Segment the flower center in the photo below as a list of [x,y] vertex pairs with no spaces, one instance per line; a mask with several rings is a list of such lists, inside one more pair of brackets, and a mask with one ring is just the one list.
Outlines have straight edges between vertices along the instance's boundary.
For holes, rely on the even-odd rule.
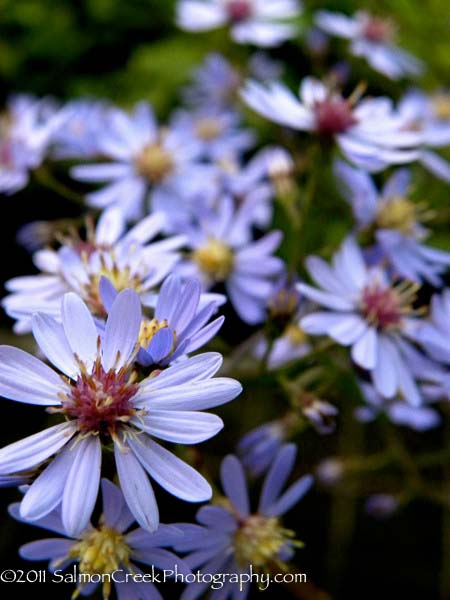
[[196,124],[196,130],[198,137],[205,141],[210,141],[216,139],[220,134],[222,130],[220,122],[216,119],[211,117],[200,119]]
[[370,284],[363,289],[360,306],[362,313],[368,322],[380,329],[398,328],[404,315],[409,314],[413,312],[412,304],[414,300],[418,288],[418,284],[412,284],[408,282],[403,282],[395,287],[383,287],[378,283]]
[[304,344],[307,342],[308,338],[307,334],[304,331],[299,325],[295,323],[290,323],[287,327],[284,334],[289,340],[293,346],[299,346]]
[[251,515],[243,522],[237,531],[234,536],[234,546],[236,561],[241,566],[253,565],[257,569],[261,569],[275,563],[278,565],[282,564],[278,557],[282,549],[288,544],[293,542],[294,532],[286,529],[282,528],[277,518],[260,516],[261,515]]
[[62,397],[62,412],[71,419],[76,419],[78,428],[82,433],[91,434],[101,434],[114,435],[120,425],[127,422],[137,412],[130,401],[136,393],[138,388],[133,379],[133,375],[123,368],[116,372],[113,368],[106,373],[99,359],[97,359],[91,373],[87,373],[83,368],[76,382],[72,384],[69,392]]
[[156,184],[164,180],[172,171],[174,166],[171,154],[165,150],[161,143],[156,143],[147,145],[138,156],[136,160],[136,167],[139,173],[151,183]]
[[252,8],[251,3],[247,0],[229,0],[227,4],[227,10],[228,16],[231,21],[237,23],[249,19],[252,13]]
[[363,36],[369,41],[378,43],[387,42],[392,40],[393,34],[393,27],[392,23],[387,20],[382,19],[373,17],[370,17],[365,24],[363,28]]
[[[150,319],[143,319],[141,323],[139,335],[139,343],[141,347],[147,349],[155,334],[160,330],[168,327],[168,321],[165,319],[159,322],[156,318]],[[173,336],[175,337],[175,332],[173,332]]]
[[228,276],[232,270],[234,263],[234,256],[230,247],[218,240],[211,238],[204,246],[194,251],[193,258],[203,272],[216,281],[224,281]]
[[439,92],[434,96],[432,101],[435,114],[438,119],[443,119],[445,120],[450,119],[450,93],[443,92]]
[[99,285],[103,275],[114,285],[115,289],[119,292],[125,289],[130,288],[139,293],[142,288],[142,282],[140,277],[136,274],[132,274],[129,266],[119,268],[114,261],[108,266],[103,255],[101,257],[101,267],[99,272],[89,274],[89,280],[83,287],[83,298],[95,316],[103,317],[107,315],[100,296]]
[[[115,530],[103,526],[98,529],[91,530],[82,537],[81,540],[74,544],[69,551],[69,557],[78,560],[80,573],[93,575],[94,574],[111,574],[119,569],[121,565],[129,566],[129,561],[130,549],[126,543],[124,536]],[[109,598],[111,590],[111,584],[106,577],[103,586],[103,599]]]
[[315,104],[315,111],[316,125],[317,129],[322,135],[329,136],[341,133],[345,131],[352,126],[356,124],[357,121],[352,112],[352,107],[350,101],[338,96],[331,96],[324,100]]
[[395,197],[388,202],[382,203],[378,210],[376,221],[380,228],[395,229],[405,234],[411,234],[417,221],[417,212],[416,205],[409,199],[402,197]]

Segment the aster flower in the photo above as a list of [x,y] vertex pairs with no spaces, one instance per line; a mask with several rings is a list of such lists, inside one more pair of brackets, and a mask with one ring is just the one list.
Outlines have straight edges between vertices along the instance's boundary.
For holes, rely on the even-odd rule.
[[[176,275],[169,275],[163,284],[157,298],[153,318],[144,317],[141,324],[139,335],[140,348],[137,357],[138,362],[146,367],[155,364],[162,366],[166,366],[186,354],[196,351],[214,337],[224,322],[224,316],[220,317],[209,323],[207,322],[217,310],[218,303],[216,299],[208,295],[202,301],[201,285],[198,280],[193,279],[182,282],[181,278]],[[100,293],[104,307],[109,311],[117,295],[117,291],[108,279],[103,278],[100,283]]]
[[411,406],[400,398],[395,398],[388,400],[384,398],[375,390],[373,386],[365,382],[360,382],[359,385],[366,404],[356,409],[355,415],[358,420],[365,423],[373,421],[381,414],[386,415],[393,424],[400,426],[404,426],[417,431],[426,431],[439,425],[441,421],[438,411],[429,406]]
[[422,345],[426,351],[428,355],[438,362],[446,365],[450,365],[450,346],[449,342],[450,330],[450,289],[444,289],[440,295],[435,294],[432,298],[430,304],[430,316],[429,320],[422,322],[420,326],[413,331],[416,341]]
[[302,283],[297,286],[306,297],[329,310],[313,313],[301,319],[300,325],[305,332],[312,335],[327,335],[343,346],[351,346],[351,357],[358,366],[370,371],[375,388],[384,398],[393,398],[398,392],[411,404],[417,407],[421,402],[421,396],[415,378],[421,362],[425,363],[425,357],[417,353],[409,341],[410,334],[418,325],[418,319],[414,318],[415,312],[412,306],[418,286],[405,281],[394,284],[382,267],[368,267],[365,263],[361,250],[353,238],[348,236],[334,257],[331,267],[319,257],[308,257],[307,266],[310,275],[320,289]]
[[[293,470],[296,454],[296,447],[292,444],[286,444],[276,453],[271,467],[264,481],[257,511],[251,512],[245,475],[241,462],[234,455],[228,455],[221,463],[221,480],[226,499],[220,503],[203,507],[197,512],[197,520],[201,525],[183,525],[184,538],[174,544],[174,548],[179,552],[188,552],[184,559],[191,569],[201,568],[203,573],[247,573],[250,567],[256,570],[266,571],[273,568],[283,569],[294,553],[294,548],[303,544],[294,541],[294,532],[283,528],[280,522],[280,517],[292,508],[305,495],[312,485],[312,476],[306,475],[294,482],[285,492],[281,491]],[[212,590],[211,598],[220,598],[224,600],[231,597],[247,598],[250,586],[248,582],[241,591],[228,580],[220,591]],[[202,594],[207,584],[195,583],[189,586],[181,596],[182,600],[193,600]]]
[[429,171],[443,181],[450,182],[450,163],[434,150],[450,146],[450,95],[445,93],[438,93],[434,95],[427,95],[422,90],[413,89],[405,94],[398,105],[398,111],[404,123],[404,130],[420,133],[422,139],[419,159],[421,164]]
[[350,51],[355,56],[364,57],[373,68],[392,79],[397,79],[409,75],[420,75],[424,69],[423,63],[413,56],[396,46],[393,41],[395,30],[391,20],[378,18],[364,11],[357,11],[354,16],[349,17],[341,13],[335,13],[327,11],[320,11],[316,14],[315,23],[319,28],[329,34],[351,40]]
[[209,53],[205,58],[201,65],[193,72],[193,81],[183,91],[183,100],[194,109],[201,109],[209,107],[219,110],[228,110],[233,106],[236,93],[241,82],[240,75],[223,55],[216,53]]
[[441,277],[450,264],[450,254],[423,244],[429,233],[422,223],[434,214],[422,203],[415,203],[408,197],[411,184],[411,172],[406,169],[399,169],[389,177],[382,189],[378,191],[370,175],[363,171],[354,168],[342,161],[336,161],[334,168],[335,174],[342,188],[343,194],[351,206],[359,228],[364,229],[370,228],[374,230],[376,244],[369,252],[379,260],[386,259],[395,273],[401,277],[417,282],[426,281],[437,287],[442,284]]
[[244,152],[249,150],[254,144],[255,140],[252,131],[240,129],[240,116],[234,111],[204,106],[195,111],[179,110],[175,113],[171,121],[171,125],[188,139],[195,139],[201,147],[201,156],[213,162],[236,162]]
[[[181,559],[166,549],[174,544],[183,534],[175,526],[161,524],[153,534],[139,527],[129,530],[135,520],[119,488],[107,479],[101,479],[103,507],[102,514],[96,527],[90,524],[76,536],[67,537],[59,509],[55,509],[45,517],[32,522],[21,517],[19,503],[10,505],[9,512],[12,517],[27,524],[44,528],[63,537],[55,537],[37,540],[20,546],[19,553],[23,559],[35,561],[50,561],[48,570],[59,573],[76,563],[80,575],[100,575],[104,577],[102,588],[102,597],[106,600],[110,597],[113,582],[118,599],[162,600],[162,596],[151,581],[139,582],[125,579],[127,574],[143,573],[135,563],[152,566],[162,570],[174,570],[176,565],[179,572],[185,574],[191,572]],[[73,596],[91,596],[100,587],[99,583],[87,581],[86,583],[79,583]]]
[[90,206],[103,209],[114,205],[120,208],[128,219],[135,220],[142,216],[147,195],[156,191],[168,197],[172,194],[183,194],[204,186],[206,175],[212,176],[213,166],[199,163],[202,148],[198,141],[172,128],[159,128],[151,108],[147,103],[139,103],[131,115],[117,109],[109,115],[107,128],[99,135],[98,144],[102,154],[109,158],[109,162],[76,166],[71,171],[72,176],[79,181],[90,182],[108,182],[106,186],[86,195],[86,201]]
[[253,109],[264,117],[281,125],[302,131],[312,132],[326,139],[334,140],[344,155],[352,162],[366,170],[378,171],[391,164],[410,162],[418,158],[418,151],[414,149],[422,140],[421,134],[403,130],[404,122],[394,110],[392,103],[388,98],[372,98],[359,100],[360,93],[358,88],[350,98],[345,98],[318,80],[308,76],[302,82],[300,88],[300,100],[285,86],[279,82],[264,86],[254,81],[248,81],[241,92],[242,99]]
[[156,242],[148,243],[165,229],[165,217],[161,214],[149,215],[125,234],[125,218],[119,209],[110,209],[101,215],[95,228],[88,224],[86,240],[76,234],[63,239],[61,247],[57,250],[45,249],[34,253],[33,260],[41,274],[14,278],[5,283],[10,294],[3,299],[2,304],[8,315],[17,320],[15,327],[16,334],[31,331],[31,318],[34,312],[46,313],[58,318],[63,294],[72,290],[81,296],[95,316],[104,318],[105,310],[100,296],[99,283],[102,276],[108,277],[118,291],[127,288],[135,289],[143,299],[168,275],[180,257],[176,250],[184,244],[184,238],[180,236],[172,237]]
[[281,232],[274,231],[253,242],[245,242],[242,238],[243,226],[248,222],[245,214],[241,213],[238,219],[238,213],[234,208],[232,198],[224,197],[216,209],[198,215],[197,222],[180,229],[186,236],[192,254],[176,268],[182,275],[200,278],[206,290],[218,283],[223,283],[231,303],[242,320],[250,324],[255,324],[263,321],[265,317],[265,305],[274,288],[274,279],[280,275],[284,268],[283,260],[271,255],[281,242]]
[[6,112],[0,119],[0,193],[12,194],[25,187],[29,180],[30,172],[40,166],[46,156],[53,134],[62,124],[64,120],[62,112],[55,109],[53,104],[49,99],[37,100],[28,96],[13,96],[8,104]]
[[295,24],[283,23],[283,20],[292,19],[300,15],[301,7],[299,0],[179,0],[177,7],[177,22],[179,27],[185,30],[194,32],[205,31],[229,25],[232,39],[237,43],[248,44],[265,47],[277,46],[298,34]]
[[84,99],[68,102],[61,111],[64,117],[64,126],[57,129],[52,137],[52,156],[56,159],[91,159],[102,153],[99,143],[102,133],[109,127],[108,116],[112,108],[104,101]]
[[33,332],[43,354],[58,370],[51,368],[30,354],[9,346],[0,346],[0,393],[3,397],[25,403],[49,407],[49,411],[64,418],[64,422],[3,448],[0,452],[0,476],[21,473],[35,468],[54,456],[27,491],[21,503],[21,514],[24,519],[35,520],[47,515],[61,502],[62,520],[68,535],[76,536],[86,528],[96,501],[101,472],[102,444],[112,443],[119,480],[126,501],[137,522],[144,528],[152,531],[157,528],[159,520],[157,503],[146,472],[169,492],[186,501],[199,502],[211,498],[211,487],[200,474],[155,441],[154,437],[175,443],[190,444],[210,439],[224,425],[217,416],[199,411],[228,402],[240,393],[241,385],[230,378],[212,378],[221,366],[222,356],[214,353],[200,355],[150,375],[139,382],[134,367],[142,318],[139,296],[131,289],[119,293],[110,310],[104,332],[101,338],[86,304],[74,293],[65,294],[62,304],[62,325],[47,315],[34,315]]

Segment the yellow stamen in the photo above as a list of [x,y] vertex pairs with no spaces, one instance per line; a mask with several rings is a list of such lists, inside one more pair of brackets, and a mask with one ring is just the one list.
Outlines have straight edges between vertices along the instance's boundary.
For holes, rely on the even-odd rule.
[[204,246],[194,251],[193,256],[194,261],[198,264],[201,270],[216,281],[221,281],[225,280],[232,270],[234,263],[234,256],[230,247],[218,240],[211,238]]

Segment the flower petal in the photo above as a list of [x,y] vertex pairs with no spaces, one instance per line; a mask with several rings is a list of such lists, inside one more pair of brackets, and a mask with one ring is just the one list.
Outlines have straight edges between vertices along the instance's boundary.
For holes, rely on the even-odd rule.
[[63,326],[50,316],[45,314],[34,314],[32,321],[32,325],[33,335],[41,350],[48,360],[60,371],[73,379],[76,375],[79,369],[72,350],[67,341]]
[[64,296],[62,303],[62,321],[67,340],[72,350],[87,367],[91,368],[97,356],[97,347],[98,333],[93,319],[86,305],[79,296],[74,293],[69,293]]
[[228,455],[223,460],[221,466],[221,482],[225,493],[241,517],[248,517],[250,509],[247,484],[243,468],[241,462],[233,455]]
[[107,320],[104,337],[102,345],[102,364],[106,372],[113,368],[119,369],[128,363],[135,349],[142,318],[141,305],[139,297],[135,291],[130,289],[126,289],[119,293],[113,304]]
[[151,410],[149,415],[132,419],[132,423],[138,428],[142,429],[154,437],[171,442],[185,444],[193,444],[202,442],[216,435],[224,426],[222,419],[216,415],[202,412],[180,411]]
[[122,492],[129,507],[139,525],[148,531],[153,532],[158,528],[159,522],[159,512],[154,493],[145,471],[134,454],[129,448],[122,449],[115,443],[114,450],[117,470]]
[[141,463],[151,476],[165,489],[170,493],[184,500],[191,502],[202,502],[210,499],[212,495],[212,491],[210,486],[206,480],[197,471],[170,452],[155,442],[143,436],[138,439],[130,439],[129,444]]
[[97,499],[100,479],[101,461],[102,452],[99,438],[94,436],[78,440],[73,450],[72,463],[69,471],[62,499],[62,520],[67,533],[75,538],[87,528]]

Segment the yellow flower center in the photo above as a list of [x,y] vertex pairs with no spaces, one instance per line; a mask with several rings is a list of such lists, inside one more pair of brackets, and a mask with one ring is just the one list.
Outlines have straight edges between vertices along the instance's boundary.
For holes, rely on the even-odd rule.
[[[76,543],[71,548],[69,552],[69,557],[79,560],[79,565],[80,573],[89,574],[110,574],[117,570],[121,564],[129,567],[129,561],[130,549],[126,543],[124,536],[118,532],[101,525],[101,528],[92,530],[87,533]],[[111,583],[106,580],[103,584],[103,599],[109,598],[111,590]]]
[[435,112],[437,118],[442,119],[450,119],[450,93],[440,92],[434,96],[433,100],[433,104]]
[[136,160],[136,165],[138,172],[148,180],[152,184],[158,183],[165,179],[172,171],[174,166],[172,158],[169,152],[167,152],[161,143],[148,144],[139,155]]
[[[293,543],[294,532],[283,528],[280,524],[278,519],[273,517],[266,517],[258,515],[251,515],[242,524],[234,535],[234,545],[235,555],[237,562],[241,567],[250,564],[257,569],[262,569],[275,564],[279,567],[284,568],[283,564],[278,557],[284,546],[289,542]],[[301,546],[301,542],[294,543]]]
[[390,201],[381,205],[378,211],[377,218],[377,223],[379,227],[389,229],[395,229],[405,234],[410,234],[413,230],[414,226],[417,222],[418,218],[418,213],[416,205],[409,199],[402,197],[396,197]]
[[218,240],[211,238],[204,246],[194,251],[193,258],[203,272],[216,281],[224,281],[228,276],[232,270],[234,263],[234,256],[230,247]]
[[142,279],[136,274],[133,274],[128,266],[119,268],[115,262],[111,266],[107,266],[104,260],[99,272],[93,273],[89,275],[89,281],[84,285],[83,294],[83,298],[96,316],[106,316],[105,310],[100,295],[99,288],[99,284],[102,276],[105,276],[114,286],[118,292],[128,288],[134,289],[138,294],[141,290]]
[[[146,349],[149,345],[155,334],[160,330],[168,327],[168,323],[166,319],[159,321],[155,318],[151,319],[143,319],[141,323],[139,335],[139,342],[140,346]],[[175,331],[173,334],[175,339]],[[174,345],[176,341],[174,338]]]
[[295,346],[299,346],[306,343],[308,338],[306,333],[303,330],[298,324],[293,323],[288,325],[285,331],[284,335],[288,337],[289,341]]
[[220,135],[222,129],[220,124],[218,120],[213,118],[203,118],[197,122],[196,127],[196,131],[198,136],[203,140],[208,141],[212,140],[216,138]]

